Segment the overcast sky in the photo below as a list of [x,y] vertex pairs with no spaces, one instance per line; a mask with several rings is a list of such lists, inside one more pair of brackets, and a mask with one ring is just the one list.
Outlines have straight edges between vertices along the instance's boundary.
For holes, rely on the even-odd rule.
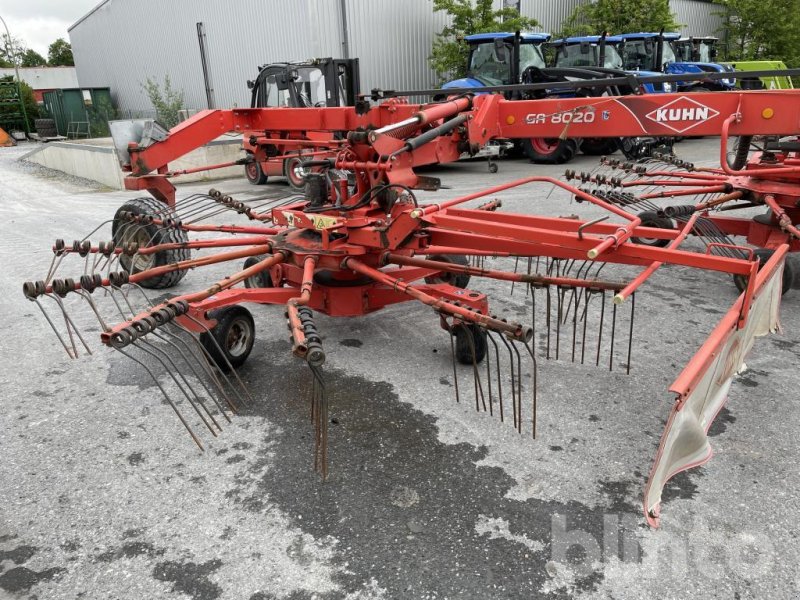
[[[69,40],[67,28],[97,5],[102,0],[0,0],[0,15],[5,21],[12,36],[21,39],[26,45],[39,53],[46,58],[48,46],[59,37]],[[2,27],[0,22],[0,32],[5,33]]]

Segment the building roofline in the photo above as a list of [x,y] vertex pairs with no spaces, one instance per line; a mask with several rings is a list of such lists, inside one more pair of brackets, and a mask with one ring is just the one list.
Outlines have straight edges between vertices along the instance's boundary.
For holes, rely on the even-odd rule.
[[68,33],[98,10],[104,5],[110,2],[112,0],[103,0],[93,8],[87,13],[80,18],[67,29]]

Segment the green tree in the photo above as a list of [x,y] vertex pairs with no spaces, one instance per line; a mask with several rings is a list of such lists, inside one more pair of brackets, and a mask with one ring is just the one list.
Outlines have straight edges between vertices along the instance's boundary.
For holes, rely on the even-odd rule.
[[582,4],[575,8],[564,24],[560,36],[593,35],[604,33],[617,34],[632,32],[658,32],[662,30],[669,32],[677,30],[681,27],[675,20],[675,15],[670,11],[669,0],[598,0],[594,2]]
[[493,9],[493,0],[467,0],[433,0],[434,12],[444,11],[451,17],[451,24],[445,27],[436,35],[428,61],[430,66],[442,80],[466,76],[468,49],[462,38],[470,34],[504,31],[511,32],[528,30],[539,25],[536,20],[522,16],[514,8]]
[[31,49],[26,49],[20,58],[19,67],[40,67],[47,66],[47,60],[37,52]]
[[726,60],[754,60],[767,59],[782,60],[789,66],[800,66],[800,12],[797,8],[797,0],[716,0],[722,9],[717,13],[723,18],[721,33],[726,43],[723,50]]
[[23,42],[18,38],[13,37],[9,38],[5,33],[0,38],[0,67],[9,68],[13,67],[16,61],[17,61],[23,56],[26,51],[26,48]]
[[48,64],[51,66],[74,66],[74,60],[71,45],[62,38],[59,38],[51,44],[48,49]]
[[178,112],[184,108],[184,92],[181,90],[176,90],[172,88],[171,81],[168,75],[165,75],[163,83],[163,89],[160,83],[148,77],[145,82],[141,86],[147,95],[157,114],[157,118],[162,125],[171,128],[178,124],[179,120]]

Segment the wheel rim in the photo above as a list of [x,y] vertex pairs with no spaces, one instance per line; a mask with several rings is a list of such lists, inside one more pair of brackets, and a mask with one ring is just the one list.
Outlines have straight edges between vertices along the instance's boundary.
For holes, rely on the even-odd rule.
[[551,154],[556,151],[559,145],[559,140],[556,138],[531,138],[530,141],[533,148],[538,154]]
[[258,164],[254,162],[251,162],[246,165],[246,173],[248,178],[252,180],[256,180],[259,175],[259,169]]
[[303,166],[303,161],[298,158],[292,158],[287,160],[286,173],[287,178],[292,185],[297,188],[302,188],[305,184],[305,175],[309,172],[307,168]]
[[[136,244],[140,248],[144,248],[150,245],[152,240],[146,229],[138,225],[134,226],[128,225],[123,229],[118,246],[125,247],[132,243]],[[120,261],[127,270],[132,273],[138,273],[154,267],[156,254],[141,254],[138,252],[131,256],[124,254],[120,257]]]
[[226,349],[231,357],[239,357],[247,353],[252,337],[252,329],[248,321],[243,318],[237,318],[230,325],[226,338]]

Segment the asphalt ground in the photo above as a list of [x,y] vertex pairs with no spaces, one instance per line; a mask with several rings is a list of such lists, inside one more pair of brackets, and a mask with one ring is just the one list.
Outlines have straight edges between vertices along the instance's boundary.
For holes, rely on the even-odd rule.
[[[758,340],[711,433],[715,457],[706,465],[674,478],[664,493],[661,529],[648,529],[640,512],[642,492],[672,400],[667,388],[738,295],[727,275],[665,266],[637,294],[630,376],[625,374],[629,314],[622,307],[613,372],[607,369],[605,349],[601,366],[571,364],[571,329],[561,332],[560,360],[546,360],[541,297],[538,301],[538,436],[530,439],[530,372],[524,374],[523,434],[515,433],[506,407],[505,422],[476,409],[471,366],[457,367],[461,402],[456,404],[449,338],[430,309],[408,302],[359,318],[317,318],[327,356],[324,374],[331,405],[329,432],[330,475],[324,483],[312,469],[313,430],[308,417],[309,369],[291,356],[281,307],[252,306],[258,336],[252,356],[239,372],[256,400],[215,439],[203,431],[204,453],[198,451],[143,368],[101,345],[86,306],[69,305],[94,354],[69,360],[35,305],[22,296],[22,281],[45,276],[54,238],[79,239],[136,194],[99,189],[97,185],[15,161],[25,149],[0,149],[0,250],[3,262],[0,331],[0,597],[37,599],[98,598],[232,599],[315,598],[797,598],[800,593],[798,526],[798,360],[800,356],[800,295],[795,289],[783,298],[781,332]],[[534,166],[523,160],[504,160],[493,175],[482,161],[463,162],[427,171],[450,188],[418,195],[421,202],[444,199],[531,174],[562,174],[564,167]],[[506,211],[592,218],[601,213],[548,186],[529,186],[500,194]],[[470,287],[489,295],[493,312],[527,323],[533,306],[525,290],[494,281],[472,281]],[[280,179],[256,190],[239,179],[180,187],[179,195],[216,187],[243,199],[266,189],[281,195],[287,187]],[[684,141],[676,148],[684,159],[711,165],[717,152],[714,138]],[[191,272],[172,292],[197,290],[234,269],[224,266]],[[569,168],[592,170],[597,159],[579,156]],[[155,367],[159,382],[174,392],[166,372]],[[110,239],[108,224],[93,239]],[[486,266],[513,269],[507,259]]]

